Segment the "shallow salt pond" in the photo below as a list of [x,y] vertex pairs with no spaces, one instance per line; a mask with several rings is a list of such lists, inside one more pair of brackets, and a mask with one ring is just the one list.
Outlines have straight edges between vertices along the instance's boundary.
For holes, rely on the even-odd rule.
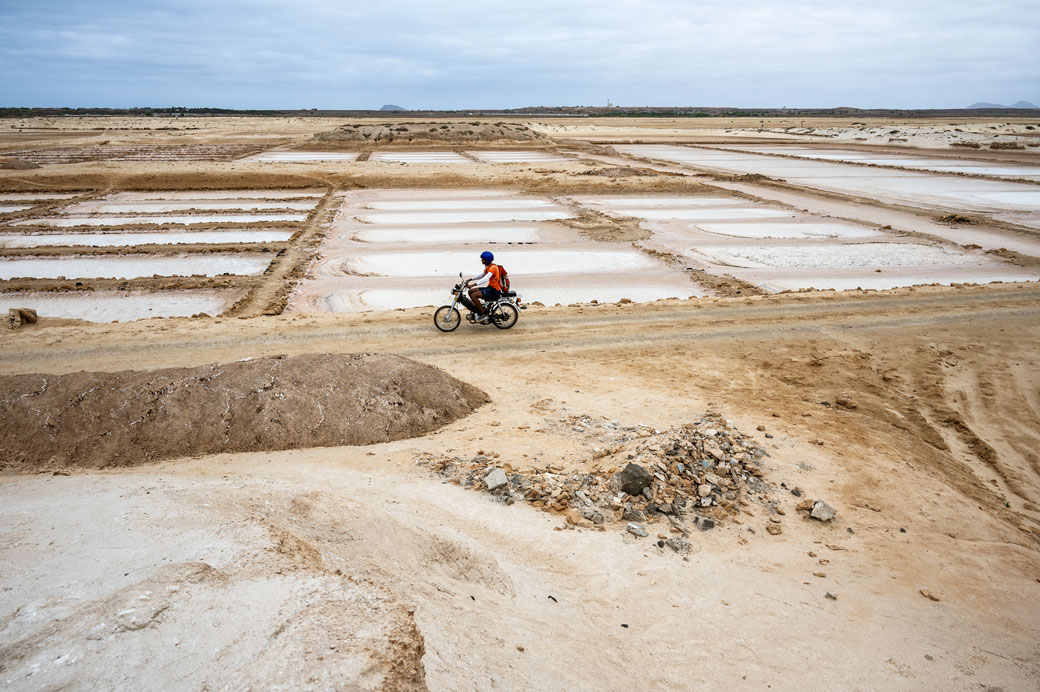
[[759,174],[784,179],[794,184],[895,203],[971,212],[1018,211],[1040,214],[1040,188],[1030,184],[941,175],[930,172],[863,167],[825,161],[779,157],[761,154],[669,145],[616,145],[615,149],[631,155],[670,161],[700,169],[743,174]]
[[372,243],[498,243],[535,242],[540,239],[539,229],[535,227],[512,226],[508,227],[492,227],[482,226],[475,228],[448,226],[428,228],[390,228],[364,229],[351,233],[344,233],[340,237],[352,237],[358,241]]
[[[600,251],[533,250],[511,252],[507,262],[502,262],[511,275],[578,272],[583,273],[630,271],[648,269],[656,266],[652,260],[637,252]],[[424,276],[457,276],[461,270],[468,276],[473,275],[474,256],[473,252],[391,252],[364,254],[343,259],[338,264],[344,271],[358,274],[397,277]]]
[[[518,291],[526,304],[539,302],[545,305],[580,303],[588,303],[595,300],[601,303],[616,302],[624,298],[639,303],[671,298],[684,299],[701,295],[692,285],[686,289],[672,286],[635,285],[606,285],[594,288],[570,286],[538,286]],[[389,288],[385,289],[363,289],[352,294],[344,293],[333,294],[321,300],[321,304],[328,312],[349,312],[363,310],[381,310],[450,304],[451,298],[446,290],[428,289],[415,290]],[[461,313],[466,311],[460,307]]]
[[317,201],[299,201],[229,200],[227,201],[148,201],[123,203],[94,201],[83,202],[64,209],[62,213],[88,213],[111,214],[181,212],[192,209],[203,210],[241,210],[245,211],[277,209],[310,210],[316,206]]
[[908,275],[885,273],[863,276],[835,275],[831,276],[793,277],[774,277],[752,281],[768,291],[774,292],[809,288],[840,291],[861,289],[868,290],[884,290],[901,287],[932,284],[948,285],[969,283],[978,284],[986,284],[996,282],[1021,282],[1038,280],[1038,275],[1022,271],[990,272],[984,271],[954,271],[937,269]]
[[257,230],[253,231],[208,231],[186,232],[126,233],[34,234],[0,234],[0,247],[14,248],[65,246],[118,247],[152,244],[208,244],[284,242],[291,238],[293,231],[269,230]]
[[358,158],[359,153],[339,152],[314,152],[292,151],[281,152],[273,151],[259,154],[245,158],[243,161],[274,162],[306,162],[339,161],[352,162]]
[[684,208],[675,208],[663,209],[643,209],[639,208],[623,209],[604,209],[605,212],[616,215],[627,216],[649,220],[664,220],[671,219],[694,220],[723,220],[727,219],[740,220],[795,218],[795,214],[787,210],[763,207],[710,208],[712,207]]
[[378,210],[438,210],[505,209],[544,208],[557,208],[553,202],[544,199],[515,197],[502,197],[493,199],[423,200],[375,200],[362,203],[364,208]]
[[250,214],[143,216],[71,217],[47,217],[17,221],[10,225],[52,226],[57,227],[147,225],[159,225],[170,224],[187,225],[221,223],[231,224],[273,222],[300,222],[306,220],[307,214],[285,213]]
[[464,223],[497,223],[513,221],[543,221],[564,219],[574,217],[571,212],[561,208],[555,209],[529,209],[509,210],[494,209],[485,211],[475,210],[435,211],[425,212],[363,212],[357,215],[358,219],[365,223],[384,225],[437,224]]
[[559,162],[570,160],[566,157],[546,152],[522,151],[470,151],[466,153],[482,161],[489,163],[536,163]]
[[29,204],[21,205],[4,205],[0,204],[0,213],[7,213],[21,211],[32,208],[34,205]]
[[41,316],[98,322],[129,321],[154,317],[183,317],[204,313],[214,316],[226,310],[245,295],[246,291],[238,289],[205,289],[198,290],[147,292],[119,292],[115,291],[0,293],[0,313],[14,307],[35,309]]
[[424,163],[472,163],[469,159],[457,153],[448,151],[429,152],[377,152],[370,155],[369,161],[386,162],[411,163],[415,164]]
[[731,266],[751,268],[791,268],[795,267],[834,268],[957,265],[977,265],[994,264],[991,260],[961,252],[953,252],[940,247],[910,243],[862,243],[856,244],[749,246],[712,246],[695,249],[717,263]]
[[593,197],[579,196],[574,198],[578,202],[599,207],[608,207],[626,209],[630,207],[643,208],[670,207],[679,207],[683,208],[705,206],[711,207],[742,206],[747,206],[747,201],[739,197],[702,197],[694,196],[672,197],[641,197],[637,196],[625,197]]
[[817,223],[751,223],[726,222],[722,223],[697,223],[695,228],[718,235],[758,239],[773,238],[859,238],[881,236],[882,232],[866,227],[850,224],[821,222]]
[[326,193],[322,190],[181,190],[173,191],[121,192],[108,195],[104,199],[110,201],[147,201],[186,200],[207,200],[226,199],[233,200],[256,199],[287,199],[320,198]]
[[157,276],[190,276],[194,275],[215,276],[222,274],[253,276],[262,274],[273,259],[270,255],[224,254],[183,256],[128,255],[112,257],[108,256],[89,257],[85,256],[51,257],[0,258],[0,279],[25,278],[40,278],[55,279],[63,276],[68,279],[99,278],[126,279]]

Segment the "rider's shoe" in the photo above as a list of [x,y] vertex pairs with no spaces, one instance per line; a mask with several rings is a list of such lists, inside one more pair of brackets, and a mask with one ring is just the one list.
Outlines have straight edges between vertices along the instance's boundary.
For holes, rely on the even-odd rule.
[[481,314],[476,317],[476,322],[480,324],[487,324],[489,321],[489,315],[485,314]]

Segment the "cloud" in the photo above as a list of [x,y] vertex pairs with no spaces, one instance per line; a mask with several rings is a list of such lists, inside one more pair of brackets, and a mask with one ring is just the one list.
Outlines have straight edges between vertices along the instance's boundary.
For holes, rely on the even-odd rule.
[[0,0],[0,67],[7,76],[0,87],[3,105],[211,105],[231,107],[286,107],[368,108],[390,101],[415,108],[453,108],[617,102],[632,105],[834,105],[932,107],[960,106],[983,97],[1008,101],[1040,99],[1040,4],[1015,0],[980,2],[800,0],[780,4],[772,0],[704,0],[696,1],[560,0],[366,3],[311,0],[289,3],[258,0],[128,2],[120,0],[96,0],[90,4],[44,0],[21,4]]

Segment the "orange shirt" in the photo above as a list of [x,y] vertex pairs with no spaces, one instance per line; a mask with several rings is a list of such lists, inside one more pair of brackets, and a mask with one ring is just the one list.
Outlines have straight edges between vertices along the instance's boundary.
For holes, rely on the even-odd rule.
[[490,274],[489,281],[489,287],[501,292],[502,290],[501,280],[502,270],[497,264],[487,264],[485,268],[486,273]]

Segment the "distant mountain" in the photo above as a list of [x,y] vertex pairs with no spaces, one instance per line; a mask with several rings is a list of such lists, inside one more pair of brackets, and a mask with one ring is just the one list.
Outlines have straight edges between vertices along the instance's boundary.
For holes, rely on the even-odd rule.
[[403,111],[408,110],[397,105],[389,104],[383,106],[378,110],[383,111]]
[[1021,100],[1009,106],[999,104],[984,102],[978,102],[966,107],[969,109],[1001,109],[1005,108],[1022,109],[1036,109],[1040,108],[1036,105],[1026,101]]

